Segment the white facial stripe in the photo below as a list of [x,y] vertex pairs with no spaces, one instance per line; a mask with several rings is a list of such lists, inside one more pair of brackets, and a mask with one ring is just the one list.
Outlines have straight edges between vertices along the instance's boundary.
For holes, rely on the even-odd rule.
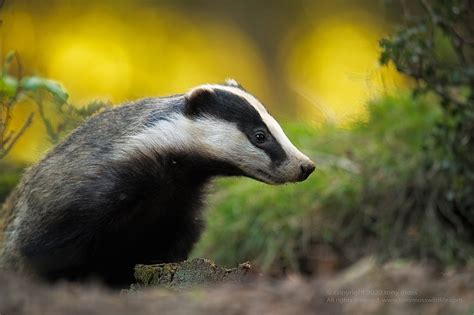
[[223,121],[210,117],[202,117],[196,120],[192,120],[180,114],[175,114],[166,120],[162,120],[152,127],[147,129],[142,133],[128,137],[122,144],[117,146],[116,151],[116,159],[128,158],[133,152],[138,151],[148,155],[152,155],[161,152],[165,153],[169,151],[180,152],[201,152],[207,156],[228,162],[239,167],[244,170],[249,171],[251,162],[253,168],[256,167],[265,169],[271,162],[267,155],[261,150],[253,146],[235,124]]
[[[161,120],[151,128],[147,129],[143,132],[126,138],[123,143],[117,145],[116,150],[118,157],[126,156],[131,152],[138,150],[143,153],[150,154],[154,152],[163,152],[169,150],[169,149],[182,150],[190,149],[189,144],[191,143],[192,135],[187,130],[191,129],[187,120],[178,118],[185,118],[181,115],[174,115],[165,120]],[[176,131],[180,129],[180,133]]]
[[246,92],[239,88],[219,85],[203,85],[207,88],[223,90],[232,93],[241,97],[247,101],[251,105],[255,108],[260,115],[263,121],[266,125],[271,133],[282,147],[285,152],[291,157],[299,159],[307,160],[308,158],[295,147],[288,138],[284,132],[281,127],[276,121],[268,112],[264,106],[252,95]]

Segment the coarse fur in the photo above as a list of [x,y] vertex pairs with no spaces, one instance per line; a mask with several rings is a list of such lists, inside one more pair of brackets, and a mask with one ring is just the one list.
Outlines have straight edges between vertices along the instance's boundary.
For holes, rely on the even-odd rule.
[[276,122],[253,96],[246,92],[234,81],[229,81],[224,85],[205,85],[197,87],[185,94],[161,98],[149,98],[104,111],[92,117],[52,150],[36,165],[27,171],[15,193],[10,219],[5,231],[5,243],[0,259],[1,266],[37,275],[48,280],[96,277],[113,286],[133,283],[133,265],[180,261],[185,259],[200,236],[203,225],[201,212],[206,185],[215,176],[246,176],[272,184],[305,180],[314,169],[313,163],[293,146]]

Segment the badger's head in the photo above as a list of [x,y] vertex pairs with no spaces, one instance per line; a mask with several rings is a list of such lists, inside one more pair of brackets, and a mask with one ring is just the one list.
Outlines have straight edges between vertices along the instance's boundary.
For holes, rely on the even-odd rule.
[[194,149],[201,151],[215,159],[226,162],[239,169],[243,175],[271,184],[302,181],[306,179],[315,169],[314,163],[294,146],[287,137],[280,126],[259,101],[245,90],[233,80],[228,80],[225,85],[204,85],[194,88],[185,95],[184,115],[190,121],[185,124],[186,133],[192,137],[186,141],[192,141]]

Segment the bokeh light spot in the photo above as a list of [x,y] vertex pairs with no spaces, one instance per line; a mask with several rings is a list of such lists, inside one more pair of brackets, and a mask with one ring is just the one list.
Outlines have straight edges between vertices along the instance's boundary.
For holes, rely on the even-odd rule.
[[375,25],[370,26],[367,22],[358,22],[356,17],[351,20],[334,18],[330,18],[325,21],[321,21],[313,28],[296,41],[291,43],[291,48],[286,60],[288,79],[295,92],[301,95],[300,99],[305,117],[314,117],[321,116],[326,120],[342,125],[357,118],[363,118],[366,112],[365,107],[367,101],[389,91],[394,87],[404,85],[404,79],[392,68],[381,67],[378,63],[379,50],[378,45],[378,40],[381,36]]

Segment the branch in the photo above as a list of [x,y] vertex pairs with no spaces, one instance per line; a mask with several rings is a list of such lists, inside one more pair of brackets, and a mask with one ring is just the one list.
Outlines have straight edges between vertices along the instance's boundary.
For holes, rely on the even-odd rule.
[[437,22],[437,17],[434,11],[431,6],[428,2],[427,0],[420,0],[420,2],[422,6],[427,12],[430,16],[431,20],[434,26],[435,25],[436,25],[438,21]]
[[34,113],[31,113],[28,117],[19,131],[9,142],[6,146],[5,149],[0,152],[0,160],[2,159],[9,153],[13,146],[24,133],[26,130],[31,124],[33,119]]
[[[6,104],[2,102],[0,105],[0,150],[3,146],[3,140],[4,128],[6,128],[4,118],[4,112],[6,105]],[[5,119],[6,121],[6,117],[5,115]]]
[[8,135],[3,139],[1,143],[2,143],[2,148],[4,143],[5,145],[10,140],[14,133],[13,131],[10,131]]
[[409,21],[413,18],[410,12],[406,2],[405,0],[400,0],[401,5],[403,13],[404,16],[407,21]]
[[[5,103],[7,104],[2,104],[2,111],[5,109],[5,116],[4,121],[0,124],[2,124],[2,126],[0,134],[0,141],[2,141],[2,147],[4,143],[3,139],[5,138],[5,133],[8,128],[11,118],[10,112],[12,103],[10,102]],[[3,117],[3,113],[2,113],[2,117]]]
[[[15,103],[17,102],[22,91],[20,85],[16,90],[15,95],[9,99],[9,100],[2,104],[2,112],[5,108],[5,119],[0,125],[0,149],[3,149],[3,145],[8,141],[5,140],[5,133],[7,129],[8,131],[9,124],[11,120],[11,111]],[[20,82],[22,77],[23,71],[23,67],[19,56],[17,52],[14,52],[14,60],[16,60],[17,66],[17,81]],[[0,0],[0,9],[3,4],[4,3]],[[2,115],[3,118],[3,112]]]
[[58,134],[55,132],[53,127],[51,123],[47,118],[44,112],[43,103],[41,97],[40,97],[36,99],[36,101],[41,119],[46,129],[48,136],[52,143],[57,143],[58,141]]

